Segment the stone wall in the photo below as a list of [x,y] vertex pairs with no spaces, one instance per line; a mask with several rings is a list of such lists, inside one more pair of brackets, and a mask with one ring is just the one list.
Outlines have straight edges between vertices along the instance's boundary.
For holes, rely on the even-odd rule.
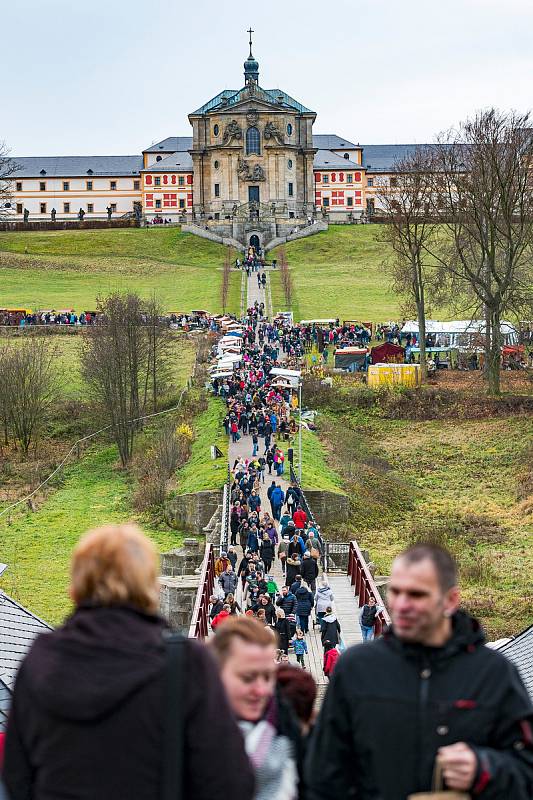
[[305,489],[305,496],[316,520],[323,530],[338,523],[347,521],[349,517],[350,505],[348,496],[320,490]]
[[203,544],[198,540],[194,538],[184,539],[182,547],[174,549],[165,553],[161,554],[161,572],[162,576],[171,577],[195,574],[196,570],[201,566],[205,554]]
[[197,493],[177,495],[168,500],[165,506],[165,517],[169,525],[176,529],[189,532],[200,536],[211,519],[221,501],[223,491],[202,491]]
[[281,226],[278,226],[278,236],[266,244],[265,249],[268,251],[284,243],[307,237],[328,229],[328,222],[320,221],[313,225],[307,226],[299,230],[295,233],[284,235],[279,235],[283,233]]
[[54,222],[50,220],[28,221],[28,223],[21,221],[4,221],[0,222],[0,231],[17,232],[59,230],[93,229],[108,228],[122,228],[139,227],[138,221],[134,218],[121,219],[117,218],[110,221],[106,219],[92,219],[81,222],[72,220],[62,220]]
[[[230,236],[220,235],[213,231],[205,229],[198,225],[192,223],[190,224],[185,224],[181,226],[181,230],[218,243],[231,246],[239,250],[242,250],[242,244],[238,241]],[[231,231],[231,225],[229,226],[223,226],[229,228]]]
[[172,629],[183,633],[187,635],[197,594],[199,582],[198,576],[192,575],[170,577],[166,576],[160,577],[160,610],[162,615],[169,623]]

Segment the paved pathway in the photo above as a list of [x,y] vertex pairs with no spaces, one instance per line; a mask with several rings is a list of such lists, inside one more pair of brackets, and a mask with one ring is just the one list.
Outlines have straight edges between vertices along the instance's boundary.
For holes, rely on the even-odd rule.
[[[358,620],[358,606],[347,576],[342,574],[327,576],[335,598],[334,608],[340,623],[344,640],[347,646],[361,642],[361,636]],[[306,657],[306,666],[311,672],[318,686],[318,703],[322,698],[328,681],[323,672],[323,651],[318,627],[311,624],[309,633],[306,638],[309,653]],[[231,469],[238,457],[251,458],[253,450],[251,435],[245,435],[236,443],[229,442],[228,456]],[[270,504],[266,494],[272,479],[279,484],[285,492],[290,484],[285,475],[278,477],[274,474],[270,477],[267,470],[265,477],[265,483],[261,485],[261,511],[270,511]],[[247,281],[247,308],[251,307],[255,301],[266,303],[265,290],[259,287],[257,281],[257,273],[252,273]],[[279,560],[276,558],[272,569],[272,573],[280,590],[284,580]],[[241,602],[240,580],[236,599]],[[240,561],[242,555],[241,547],[236,547]],[[296,663],[296,659],[291,650],[290,660]]]

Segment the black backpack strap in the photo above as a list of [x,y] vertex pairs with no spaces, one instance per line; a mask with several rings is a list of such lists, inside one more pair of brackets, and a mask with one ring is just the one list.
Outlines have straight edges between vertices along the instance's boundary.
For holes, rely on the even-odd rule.
[[162,800],[182,800],[184,795],[183,778],[184,754],[184,684],[185,638],[177,634],[166,634],[164,638],[166,650],[166,659],[164,687],[165,710],[164,715],[163,769],[162,792]]

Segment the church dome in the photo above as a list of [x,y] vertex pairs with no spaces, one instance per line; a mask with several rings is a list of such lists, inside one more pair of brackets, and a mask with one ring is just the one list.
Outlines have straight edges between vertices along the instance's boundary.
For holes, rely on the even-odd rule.
[[246,81],[251,80],[258,82],[259,72],[259,65],[251,53],[244,63],[244,74]]

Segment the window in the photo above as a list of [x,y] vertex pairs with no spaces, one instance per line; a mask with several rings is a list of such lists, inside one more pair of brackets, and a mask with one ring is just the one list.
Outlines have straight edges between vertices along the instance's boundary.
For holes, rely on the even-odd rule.
[[348,160],[349,158],[349,153],[345,152],[344,154],[344,158]]
[[178,179],[178,185],[180,186],[184,186],[185,184],[185,180],[184,176],[179,176]]
[[160,162],[162,160],[162,156],[161,155],[157,155],[156,158],[156,162]]
[[290,122],[287,126],[287,132],[288,136],[291,136],[293,131],[292,123],[291,125]]
[[323,174],[322,177],[322,182],[325,184],[329,183],[329,175],[325,174]]
[[246,151],[247,155],[254,154],[260,154],[260,137],[259,130],[255,127],[251,127],[247,129],[246,138]]
[[347,197],[347,206],[353,206],[353,197]]
[[288,195],[289,197],[293,197],[294,192],[293,191],[293,183],[291,182],[289,182],[288,187]]
[[218,137],[219,133],[219,125],[217,124],[215,124],[213,130],[214,136],[217,137]]
[[353,175],[351,174],[347,174],[346,177],[346,182],[349,183],[353,183]]
[[46,191],[46,183],[44,182],[40,182],[39,187],[40,191]]
[[136,191],[140,190],[140,180],[134,180],[133,185],[133,189]]
[[47,207],[46,203],[40,203],[40,213],[42,214],[46,214],[47,208]]
[[70,203],[64,203],[63,206],[63,210],[66,214],[70,213]]
[[324,197],[322,200],[322,205],[325,206],[329,206],[330,204],[330,202],[329,197]]
[[397,178],[395,177],[391,177],[390,180],[390,186],[393,187],[397,187]]
[[179,199],[179,208],[181,209],[185,208],[185,199]]
[[161,209],[161,201],[160,199],[156,199],[155,202],[155,208],[160,209]]
[[371,188],[373,187],[374,183],[374,179],[372,178],[368,178],[367,181],[367,186]]
[[112,213],[116,213],[117,209],[117,207],[116,203],[111,203],[110,205]]
[[87,204],[87,212],[89,213],[93,213],[94,211],[94,205],[92,204]]
[[157,186],[161,186],[161,180],[160,176],[156,176],[154,179],[154,185]]
[[116,190],[117,188],[117,182],[115,181],[110,181],[110,190]]
[[22,182],[16,182],[16,191],[18,192],[22,191]]
[[293,165],[293,163],[292,159],[288,159],[288,168],[291,169],[292,169]]
[[217,171],[219,168],[219,162],[220,161],[216,160],[214,162],[214,167]]
[[87,181],[86,183],[86,187],[87,191],[92,191],[93,189],[93,181]]
[[69,182],[63,182],[63,191],[69,191]]
[[17,203],[16,206],[16,213],[20,215],[21,214],[23,214],[23,204],[21,203]]
[[219,183],[215,183],[214,186],[214,196],[216,197],[220,197],[220,185]]

